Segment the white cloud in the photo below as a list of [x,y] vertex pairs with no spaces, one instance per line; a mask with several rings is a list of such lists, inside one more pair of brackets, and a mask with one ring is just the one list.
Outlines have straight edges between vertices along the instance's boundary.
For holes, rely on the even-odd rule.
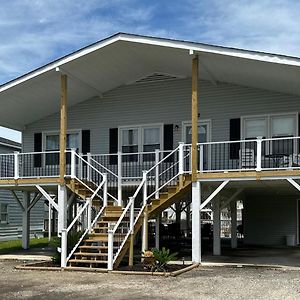
[[300,19],[298,15],[300,8],[300,2],[296,0],[191,0],[166,1],[134,0],[62,0],[58,1],[48,0],[12,0],[1,1],[0,16],[0,38],[1,42],[0,53],[0,84],[23,74],[52,60],[117,32],[128,32],[156,36],[189,40],[226,46],[235,47],[300,56]]

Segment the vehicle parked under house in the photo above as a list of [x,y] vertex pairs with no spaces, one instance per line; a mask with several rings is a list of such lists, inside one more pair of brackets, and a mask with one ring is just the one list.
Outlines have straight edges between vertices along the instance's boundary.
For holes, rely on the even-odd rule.
[[[134,238],[142,227],[142,250],[148,249],[148,220],[156,219],[156,246],[159,246],[159,226],[162,211],[182,200],[188,205],[192,202],[191,216],[192,258],[193,262],[201,262],[201,219],[208,208],[213,210],[213,254],[221,254],[220,223],[220,209],[230,206],[231,215],[231,247],[237,247],[236,202],[243,201],[244,243],[256,245],[283,245],[287,236],[299,244],[299,216],[298,211],[300,164],[299,143],[300,58],[187,42],[119,33],[71,54],[12,81],[0,87],[0,101],[3,107],[0,113],[0,123],[23,132],[23,152],[6,158],[11,160],[11,173],[1,177],[0,186],[4,189],[8,188],[23,191],[24,200],[30,197],[28,193],[40,192],[58,212],[58,231],[62,238],[62,267],[95,267],[113,269],[129,251],[129,264],[133,262]],[[68,234],[74,230],[83,230],[84,234],[72,251],[66,248]]]

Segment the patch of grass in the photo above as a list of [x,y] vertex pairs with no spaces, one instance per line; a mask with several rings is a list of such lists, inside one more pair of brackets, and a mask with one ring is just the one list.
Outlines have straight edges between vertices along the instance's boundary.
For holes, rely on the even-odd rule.
[[[22,241],[20,240],[12,240],[10,241],[4,241],[0,242],[0,254],[9,253],[10,253],[17,250],[21,250],[22,248]],[[32,238],[34,239],[30,239],[30,248],[34,248],[45,247],[49,245],[49,243],[48,238]]]

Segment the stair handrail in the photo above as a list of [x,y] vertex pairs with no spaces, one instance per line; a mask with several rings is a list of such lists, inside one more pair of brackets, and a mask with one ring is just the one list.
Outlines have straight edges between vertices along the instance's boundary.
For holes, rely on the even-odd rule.
[[178,146],[158,162],[149,169],[147,170],[146,171],[147,174],[156,168],[163,162],[173,154],[177,151],[178,151],[179,147],[180,146]]
[[[117,202],[118,201],[117,198],[116,198],[108,192],[107,191],[107,174],[105,173],[100,172],[99,170],[92,165],[74,150],[71,150],[71,169],[73,169],[71,172],[71,178],[75,178],[88,189],[93,193],[92,198],[93,199],[96,195],[102,199],[102,198],[98,193],[98,192],[104,184],[104,189],[105,187],[106,191],[104,191],[104,196],[107,200],[107,195],[115,201]],[[98,186],[96,190],[94,190],[91,188],[86,184],[77,176],[76,177],[75,162],[75,158],[77,157],[88,166],[88,167],[92,169],[101,176],[102,176],[103,180]]]
[[[152,171],[162,164],[165,160],[178,151],[183,152],[183,143],[180,144],[173,150],[167,155],[154,165],[150,169],[143,171],[143,178],[141,182],[132,197],[130,197],[127,205],[122,214],[115,225],[112,230],[108,230],[108,269],[111,270],[113,269],[113,265],[131,233],[133,234],[134,227],[138,221],[147,205],[147,200],[153,195],[160,191],[162,188],[173,180],[183,172],[183,162],[180,161],[180,159],[183,160],[184,155],[183,157],[182,152],[177,161],[171,165],[173,166],[179,163],[181,166],[181,170],[174,176],[148,196],[147,193],[147,175]],[[143,204],[139,211],[137,217],[132,219],[132,214],[130,214],[130,224],[133,224],[133,228],[128,231],[114,257],[113,253],[114,235],[116,231],[120,225],[123,219],[128,212],[130,208],[134,210],[134,205],[135,199],[143,187]]]
[[97,161],[92,157],[90,159],[99,166],[112,175],[117,178],[118,178],[118,175],[116,174],[108,168],[106,167],[102,164]]
[[[66,267],[67,263],[74,253],[84,238],[88,233],[90,230],[101,216],[105,210],[106,206],[103,206],[97,214],[91,223],[84,231],[80,238],[78,240],[76,244],[73,248],[67,256],[66,254],[66,258],[62,257],[63,261],[63,265],[61,266]],[[63,229],[62,232],[61,236],[62,240],[62,248],[68,249],[67,248],[67,237],[68,233],[71,229],[80,216],[81,216],[87,207],[89,203],[90,202],[86,202],[85,204],[77,215],[67,229]],[[67,250],[66,253],[67,255]]]

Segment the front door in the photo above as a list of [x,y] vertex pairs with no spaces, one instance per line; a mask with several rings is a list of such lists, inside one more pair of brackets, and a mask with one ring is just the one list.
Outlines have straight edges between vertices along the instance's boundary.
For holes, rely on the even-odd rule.
[[[198,142],[201,143],[209,142],[210,140],[211,121],[202,121],[198,123]],[[192,129],[191,122],[184,122],[183,125],[183,139],[185,143],[190,144],[192,143]],[[204,147],[204,156],[203,167],[206,171],[209,167],[209,154],[208,147]]]

